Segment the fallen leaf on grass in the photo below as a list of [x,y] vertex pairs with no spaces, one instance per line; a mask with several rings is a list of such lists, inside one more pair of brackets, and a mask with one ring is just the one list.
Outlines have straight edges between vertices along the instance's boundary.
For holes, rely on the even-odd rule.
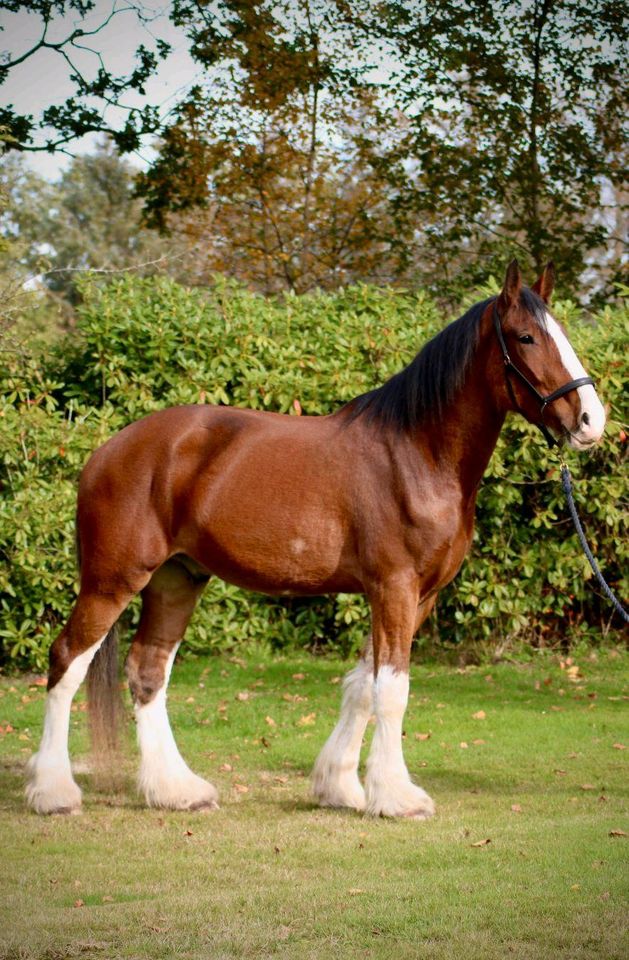
[[478,720],[483,720],[486,718],[486,714],[484,710],[481,709],[472,715],[472,718]]
[[511,805],[511,811],[515,813],[521,813],[522,809],[521,805],[516,803]]
[[236,700],[241,702],[249,700],[251,696],[251,693],[247,691],[238,692],[235,698]]
[[420,741],[424,741],[428,740],[432,736],[430,732],[426,733],[415,733],[415,739],[419,740]]
[[473,743],[473,745],[483,745],[487,742],[483,739],[476,739],[472,741]]
[[184,833],[184,836],[189,837],[193,835],[193,833],[191,830],[187,829]]
[[297,721],[297,725],[302,727],[305,726],[314,725],[316,718],[316,713],[314,712],[303,716]]
[[243,794],[249,792],[249,787],[243,784],[236,783],[235,785],[234,783],[234,790],[239,793]]
[[577,665],[573,665],[567,668],[566,673],[570,682],[576,683],[580,683],[583,679],[583,675],[580,673],[580,669]]
[[106,895],[102,897],[102,902],[105,903],[109,903],[114,902],[114,898],[112,896]]
[[627,837],[628,835],[626,832],[620,829],[614,829],[609,832],[609,836],[612,837]]
[[352,896],[363,894],[366,890],[359,888],[351,888],[348,890],[348,894]]
[[626,746],[620,743],[615,743],[612,745],[614,749],[621,750],[625,750]]
[[273,727],[277,726],[275,721],[272,717],[268,716],[265,716],[265,721],[269,726]]
[[224,772],[231,772],[233,769],[232,765],[228,763],[224,763],[219,766],[219,771]]
[[482,847],[487,845],[491,843],[492,842],[490,838],[488,838],[478,841],[477,841],[471,844],[471,847]]
[[459,745],[461,749],[468,749],[468,743],[464,741],[461,741]]
[[580,785],[580,788],[585,791],[594,790],[597,788],[592,784],[586,783]]
[[336,684],[340,683],[342,678],[339,676],[335,676],[331,678],[329,682],[332,684]]
[[292,674],[292,679],[295,680],[301,680],[305,679],[305,674],[300,672]]
[[78,899],[74,902],[73,906],[76,908],[82,907],[85,905],[83,900],[82,899]]

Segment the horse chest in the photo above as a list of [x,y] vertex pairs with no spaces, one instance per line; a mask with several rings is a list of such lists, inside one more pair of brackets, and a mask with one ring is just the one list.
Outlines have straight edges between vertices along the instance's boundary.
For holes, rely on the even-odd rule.
[[413,564],[421,579],[429,584],[431,589],[441,588],[455,576],[463,561],[471,543],[474,521],[473,505],[463,503],[460,495],[437,496],[433,494],[416,503],[415,510],[408,513],[408,521],[405,531],[405,545],[413,559]]

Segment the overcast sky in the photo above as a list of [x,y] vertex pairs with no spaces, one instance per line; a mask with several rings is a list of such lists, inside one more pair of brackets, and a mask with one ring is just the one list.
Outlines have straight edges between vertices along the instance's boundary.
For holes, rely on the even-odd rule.
[[[120,10],[103,30],[84,42],[102,55],[106,67],[115,74],[128,74],[134,66],[134,52],[141,43],[151,49],[157,36],[166,40],[174,50],[146,86],[146,98],[128,94],[123,101],[129,106],[139,106],[146,102],[160,105],[163,113],[167,113],[198,75],[198,69],[190,58],[185,33],[174,27],[168,19],[169,4],[142,4],[143,10],[151,15],[151,22],[146,25],[140,23],[135,13],[124,10],[131,5],[123,0],[97,0],[94,11],[83,22],[75,17],[58,17],[49,29],[48,40],[55,42],[68,35],[76,25],[90,30],[103,23],[114,8]],[[0,88],[3,105],[12,104],[18,112],[38,115],[45,106],[64,102],[74,91],[68,65],[59,54],[48,50],[41,50],[11,71],[7,80]],[[7,51],[13,56],[21,55],[41,39],[42,29],[41,18],[26,11],[10,14],[3,10],[0,14],[0,50]],[[32,167],[44,175],[53,179],[70,160],[63,154],[30,154]],[[95,75],[99,65],[96,54],[80,51],[71,51],[76,66],[87,76]],[[152,153],[149,140],[140,153],[130,155],[129,159],[138,166],[145,166]],[[93,148],[95,137],[86,137],[70,145],[73,153],[86,152]],[[107,107],[106,118],[112,119],[115,108]]]

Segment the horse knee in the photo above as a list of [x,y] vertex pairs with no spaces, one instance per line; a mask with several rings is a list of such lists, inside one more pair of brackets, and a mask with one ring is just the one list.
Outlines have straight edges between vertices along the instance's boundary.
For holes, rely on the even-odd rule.
[[125,666],[125,670],[133,702],[140,707],[149,703],[163,686],[165,681],[165,675],[164,664],[161,658],[157,660],[145,651],[135,652],[133,645]]

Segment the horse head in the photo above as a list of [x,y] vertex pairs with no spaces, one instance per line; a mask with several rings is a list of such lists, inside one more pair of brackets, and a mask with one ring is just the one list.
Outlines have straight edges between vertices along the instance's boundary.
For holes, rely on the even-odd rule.
[[557,436],[577,450],[589,448],[602,437],[606,418],[604,409],[593,384],[570,343],[563,327],[552,315],[548,307],[554,284],[554,269],[552,263],[548,264],[531,290],[524,288],[518,263],[514,260],[508,267],[503,288],[493,307],[494,328],[503,356],[508,407],[521,413],[530,422],[540,427],[551,445]]

